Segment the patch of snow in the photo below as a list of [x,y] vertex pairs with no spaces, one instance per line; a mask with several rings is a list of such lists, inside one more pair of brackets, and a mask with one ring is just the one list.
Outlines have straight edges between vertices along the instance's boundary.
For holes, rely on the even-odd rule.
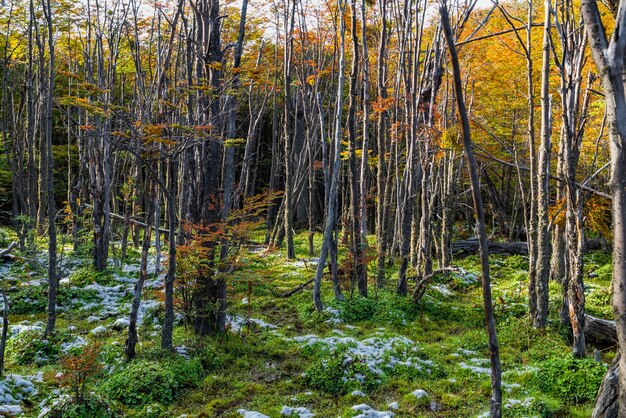
[[247,319],[237,315],[236,316],[228,315],[226,317],[226,325],[231,331],[235,332],[239,332],[243,327],[252,323],[263,329],[276,329],[277,326],[266,322],[261,319],[251,318]]
[[0,415],[6,415],[11,416],[21,414],[22,410],[20,406],[21,401],[37,394],[37,391],[33,383],[41,380],[41,375],[39,374],[32,376],[23,376],[15,374],[9,374],[2,380],[0,380]]
[[391,337],[377,336],[362,340],[358,340],[351,337],[339,337],[333,336],[322,338],[312,334],[293,337],[292,341],[308,346],[316,344],[321,344],[325,346],[333,353],[338,347],[346,347],[345,360],[346,364],[356,359],[365,363],[369,370],[376,375],[383,375],[386,368],[393,368],[399,365],[415,368],[419,370],[425,369],[428,371],[432,365],[432,361],[420,359],[411,355],[412,352],[416,351],[415,343],[406,337]]
[[396,415],[392,412],[388,411],[379,411],[374,409],[366,404],[352,405],[352,409],[357,412],[360,412],[360,414],[354,416],[353,418],[392,418]]
[[439,292],[442,296],[452,296],[454,293],[449,288],[446,284],[434,284],[430,286],[435,290]]
[[290,417],[296,416],[299,418],[310,418],[316,416],[310,410],[304,407],[295,407],[283,406],[279,414]]
[[501,384],[503,389],[508,393],[509,393],[514,389],[520,388],[521,386],[520,384],[516,383],[512,383],[510,384],[503,381],[502,382]]
[[466,364],[465,362],[461,362],[459,365],[461,368],[469,370],[477,374],[485,374],[489,375],[491,373],[491,369],[489,368],[471,365]]
[[188,352],[186,346],[182,345],[182,346],[175,347],[174,350],[181,356],[187,359],[190,357]]
[[350,394],[353,396],[362,397],[366,397],[366,394],[361,391],[357,390],[355,390]]
[[114,323],[111,326],[112,329],[117,330],[119,331],[127,328],[130,324],[129,318],[121,317],[117,319],[116,319]]
[[100,335],[107,332],[107,328],[101,325],[95,328],[90,331],[90,334],[95,336],[96,335]]
[[392,402],[390,403],[386,406],[390,409],[396,410],[399,409],[399,405],[398,402]]
[[66,354],[71,350],[75,348],[85,347],[83,346],[87,345],[87,343],[82,337],[78,336],[77,336],[74,341],[62,343],[60,347],[60,349],[61,353]]
[[326,320],[325,322],[327,323],[340,324],[344,321],[340,318],[340,314],[339,310],[327,306],[322,310],[330,315],[330,319]]
[[458,275],[459,279],[464,283],[468,285],[473,284],[478,282],[478,276],[472,273],[468,272],[463,269],[460,269],[460,271]]
[[263,414],[256,411],[249,411],[244,409],[240,409],[236,411],[245,418],[271,418],[268,416]]
[[35,330],[36,331],[44,331],[44,326],[43,322],[37,322],[31,325],[29,321],[26,320],[19,323],[20,324],[13,325],[9,327],[9,333],[11,337],[15,336],[25,331]]
[[429,397],[428,396],[427,392],[421,389],[417,389],[411,393],[415,398],[420,399],[427,397]]
[[519,406],[523,408],[529,408],[534,400],[534,398],[530,397],[528,397],[523,400],[511,399],[510,399],[503,405],[505,409],[509,409],[516,406]]

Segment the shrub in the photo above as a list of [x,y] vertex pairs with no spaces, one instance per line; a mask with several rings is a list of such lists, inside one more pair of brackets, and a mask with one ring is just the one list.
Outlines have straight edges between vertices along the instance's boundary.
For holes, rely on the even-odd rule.
[[[25,315],[42,313],[46,310],[48,299],[46,286],[29,286],[9,295],[10,313],[18,315]],[[87,303],[93,301],[99,300],[97,292],[93,290],[88,290],[75,288],[61,287],[58,294],[57,304],[61,307],[69,307],[75,299]]]
[[156,403],[167,405],[172,402],[177,391],[181,389],[195,385],[201,378],[204,373],[199,360],[186,360],[181,358],[159,362],[143,360],[134,361],[113,373],[103,385],[103,392],[113,399],[130,406],[138,406]]
[[82,287],[95,283],[102,285],[109,285],[114,283],[113,275],[110,270],[100,271],[95,270],[91,264],[78,269],[69,276],[69,283],[71,286]]
[[564,401],[569,401],[579,404],[595,399],[596,394],[606,371],[606,366],[588,358],[582,359],[575,359],[570,355],[565,357],[552,358],[545,361],[541,364],[537,375],[539,388],[544,392]]
[[64,332],[56,332],[43,339],[41,330],[37,329],[31,329],[20,332],[17,336],[10,338],[7,344],[7,351],[11,356],[14,362],[21,365],[34,364],[45,364],[53,361],[58,357],[63,343],[69,343],[75,340],[75,337],[68,333]]
[[116,418],[121,416],[109,403],[106,399],[92,393],[81,402],[77,404],[72,397],[67,395],[61,397],[53,400],[49,409],[44,409],[39,416],[41,418],[81,418],[85,417],[102,418]]
[[361,321],[371,319],[375,316],[379,309],[379,304],[376,300],[362,297],[356,297],[340,305],[340,316],[344,321],[349,322]]
[[347,387],[346,383],[343,379],[344,377],[343,356],[337,356],[326,360],[319,360],[308,369],[305,377],[308,384],[312,387],[327,393],[337,395],[347,393]]
[[108,380],[103,384],[103,392],[111,398],[127,405],[143,405],[154,402],[168,404],[173,401],[176,382],[175,375],[173,371],[167,368],[163,368],[159,363],[144,361],[134,361],[120,369],[110,376]]
[[99,343],[95,343],[82,348],[79,352],[66,355],[61,361],[62,373],[59,377],[60,385],[71,390],[74,397],[74,403],[79,404],[83,403],[85,398],[84,393],[87,381],[92,377],[98,374],[102,369],[102,364],[98,362],[98,358],[100,351]]
[[218,369],[224,365],[224,361],[223,360],[218,353],[217,349],[211,345],[207,345],[198,353],[196,358],[199,360],[203,370],[206,372],[210,372]]
[[305,373],[305,380],[307,384],[316,389],[332,395],[340,395],[345,394],[351,390],[358,389],[369,391],[383,384],[384,376],[378,376],[371,371],[366,363],[359,358],[351,358],[339,352],[336,352],[329,358],[317,360]]

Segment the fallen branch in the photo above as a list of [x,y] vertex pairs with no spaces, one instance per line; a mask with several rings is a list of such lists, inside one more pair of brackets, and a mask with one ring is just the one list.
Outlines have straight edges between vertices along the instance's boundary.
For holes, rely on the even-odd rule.
[[[109,215],[111,218],[123,221],[146,229],[146,223],[132,217],[129,217],[111,212]],[[169,234],[169,229],[159,228],[159,232],[163,234]],[[93,205],[87,204],[83,204],[83,207],[90,209],[93,209]]]
[[419,281],[413,293],[413,298],[415,303],[418,303],[423,296],[426,290],[427,285],[431,283],[434,277],[441,273],[448,272],[458,272],[461,270],[457,267],[445,267],[436,270]]
[[299,285],[292,289],[288,291],[279,294],[274,290],[270,287],[268,287],[268,288],[275,297],[280,298],[286,298],[291,296],[301,291],[314,282],[315,278],[311,278],[311,279],[304,283]]
[[8,259],[10,261],[14,260],[15,256],[9,253],[12,252],[16,247],[17,249],[18,243],[14,241],[5,249],[0,251],[0,258],[4,259]]

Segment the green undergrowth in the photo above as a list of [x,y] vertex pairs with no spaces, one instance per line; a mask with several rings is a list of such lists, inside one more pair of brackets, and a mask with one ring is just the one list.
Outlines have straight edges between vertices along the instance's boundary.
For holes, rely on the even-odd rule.
[[[98,295],[84,286],[118,286],[120,277],[137,278],[114,268],[97,274],[81,254],[68,251],[67,260],[77,264],[60,288],[58,332],[44,340],[39,329],[30,329],[10,338],[7,350],[7,372],[29,375],[43,371],[43,382],[37,384],[38,392],[23,408],[26,416],[39,416],[39,402],[64,399],[56,408],[67,416],[192,417],[239,417],[242,409],[280,418],[283,407],[303,407],[320,417],[351,417],[357,414],[351,407],[364,403],[380,411],[388,410],[400,417],[476,417],[487,411],[490,396],[489,347],[485,331],[479,260],[475,255],[454,262],[460,271],[436,276],[419,303],[394,293],[398,269],[386,268],[386,285],[378,290],[373,284],[376,264],[369,263],[369,297],[358,296],[348,283],[343,283],[344,301],[335,300],[329,278],[322,283],[324,310],[318,313],[313,307],[310,286],[286,299],[278,296],[314,277],[321,236],[316,234],[314,255],[309,255],[307,233],[296,234],[296,260],[286,260],[283,252],[255,244],[241,254],[240,265],[229,280],[229,315],[236,323],[222,336],[199,338],[181,322],[174,330],[175,353],[163,353],[160,348],[161,307],[149,311],[139,330],[138,358],[127,364],[122,356],[127,329],[113,326],[117,318],[103,315]],[[527,256],[490,256],[493,296],[503,373],[504,417],[589,417],[594,397],[607,366],[588,359],[571,358],[567,332],[558,321],[563,292],[559,282],[550,282],[550,316],[548,326],[540,331],[528,326]],[[57,381],[67,352],[80,351],[79,336],[87,344],[98,342],[101,370],[87,382],[86,400],[78,407],[58,393],[68,393]],[[30,326],[45,320],[46,284],[24,285],[28,281],[45,277],[45,270],[26,265],[11,266],[11,276],[19,279],[10,293],[13,325],[25,320]],[[585,281],[588,313],[604,317],[610,314],[610,256],[600,252],[586,255]],[[159,289],[144,292],[146,299],[161,297]],[[130,250],[128,263],[137,263],[137,254]],[[123,294],[122,302],[130,302],[130,294]],[[340,247],[340,257],[345,257],[346,248]],[[608,362],[613,354],[607,351],[604,360]],[[118,317],[128,316],[125,307]],[[105,331],[93,332],[101,324]]]

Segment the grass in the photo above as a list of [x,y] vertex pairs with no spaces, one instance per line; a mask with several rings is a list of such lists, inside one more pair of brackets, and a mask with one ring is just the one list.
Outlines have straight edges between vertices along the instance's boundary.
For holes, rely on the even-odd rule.
[[[229,314],[255,318],[277,326],[271,330],[254,324],[218,337],[199,339],[185,326],[175,328],[174,345],[185,347],[192,360],[199,360],[204,371],[197,381],[180,388],[171,403],[152,407],[114,404],[125,416],[158,416],[239,417],[238,409],[258,411],[271,417],[278,417],[283,406],[308,408],[319,417],[334,416],[351,417],[356,414],[352,406],[365,403],[378,410],[388,410],[388,403],[397,402],[399,409],[392,412],[401,417],[476,417],[487,411],[490,394],[489,375],[481,370],[488,367],[489,354],[483,319],[482,298],[479,282],[469,283],[455,277],[437,278],[437,284],[447,286],[451,294],[430,288],[417,306],[411,299],[395,296],[394,288],[395,269],[389,269],[387,284],[383,289],[373,289],[374,265],[370,265],[370,298],[351,296],[349,288],[345,290],[346,302],[335,301],[328,280],[323,282],[323,302],[328,309],[320,313],[313,311],[310,288],[287,298],[276,298],[273,293],[288,290],[312,277],[316,266],[308,252],[307,233],[296,234],[296,261],[286,261],[283,251],[274,250],[243,253],[240,267],[229,279]],[[517,417],[530,416],[581,417],[590,416],[597,379],[591,381],[577,404],[558,395],[539,378],[559,365],[555,361],[568,358],[570,350],[566,332],[558,321],[562,291],[558,283],[550,283],[550,322],[545,330],[530,328],[527,318],[527,258],[520,256],[491,256],[494,303],[503,371],[505,416]],[[107,364],[105,371],[88,384],[91,390],[98,391],[110,380],[109,373],[122,367],[122,351],[127,331],[110,329],[102,335],[94,336],[89,333],[97,325],[110,326],[115,318],[89,323],[90,312],[72,308],[59,314],[58,327],[91,341],[98,340],[103,348],[102,360]],[[387,341],[407,337],[412,344],[381,354],[385,365],[397,360],[430,366],[420,368],[402,365],[386,369],[381,376],[368,376],[367,358],[355,356],[348,365],[334,360],[343,359],[353,343],[330,348],[321,343],[308,345],[293,338],[312,334],[322,339],[333,337],[360,342],[374,338]],[[609,317],[610,256],[596,253],[586,256],[587,310],[593,315]],[[7,372],[29,375],[43,370],[44,380],[30,408],[24,407],[26,416],[38,416],[37,404],[57,387],[54,376],[62,370],[56,358],[44,365],[19,365],[9,352]],[[140,342],[137,350],[141,361],[163,362],[158,325],[150,321],[140,327]],[[43,271],[29,273],[32,267],[16,265],[10,268],[11,275],[23,281],[43,276]],[[363,373],[367,383],[352,381],[341,390],[334,391],[343,373],[340,367],[351,368],[351,378]],[[454,264],[479,277],[478,257],[469,257]],[[27,319],[31,324],[46,317],[42,314],[10,316],[12,325]],[[74,277],[78,283],[89,283],[89,267],[82,267]],[[108,284],[113,278],[109,275],[93,277],[93,281]],[[410,394],[417,389],[426,390],[428,397],[419,399]],[[148,298],[162,298],[156,289],[145,292]],[[352,395],[352,389],[360,389],[366,397]],[[325,370],[323,364],[335,364],[335,370]],[[316,233],[315,244],[319,250],[320,236]]]

